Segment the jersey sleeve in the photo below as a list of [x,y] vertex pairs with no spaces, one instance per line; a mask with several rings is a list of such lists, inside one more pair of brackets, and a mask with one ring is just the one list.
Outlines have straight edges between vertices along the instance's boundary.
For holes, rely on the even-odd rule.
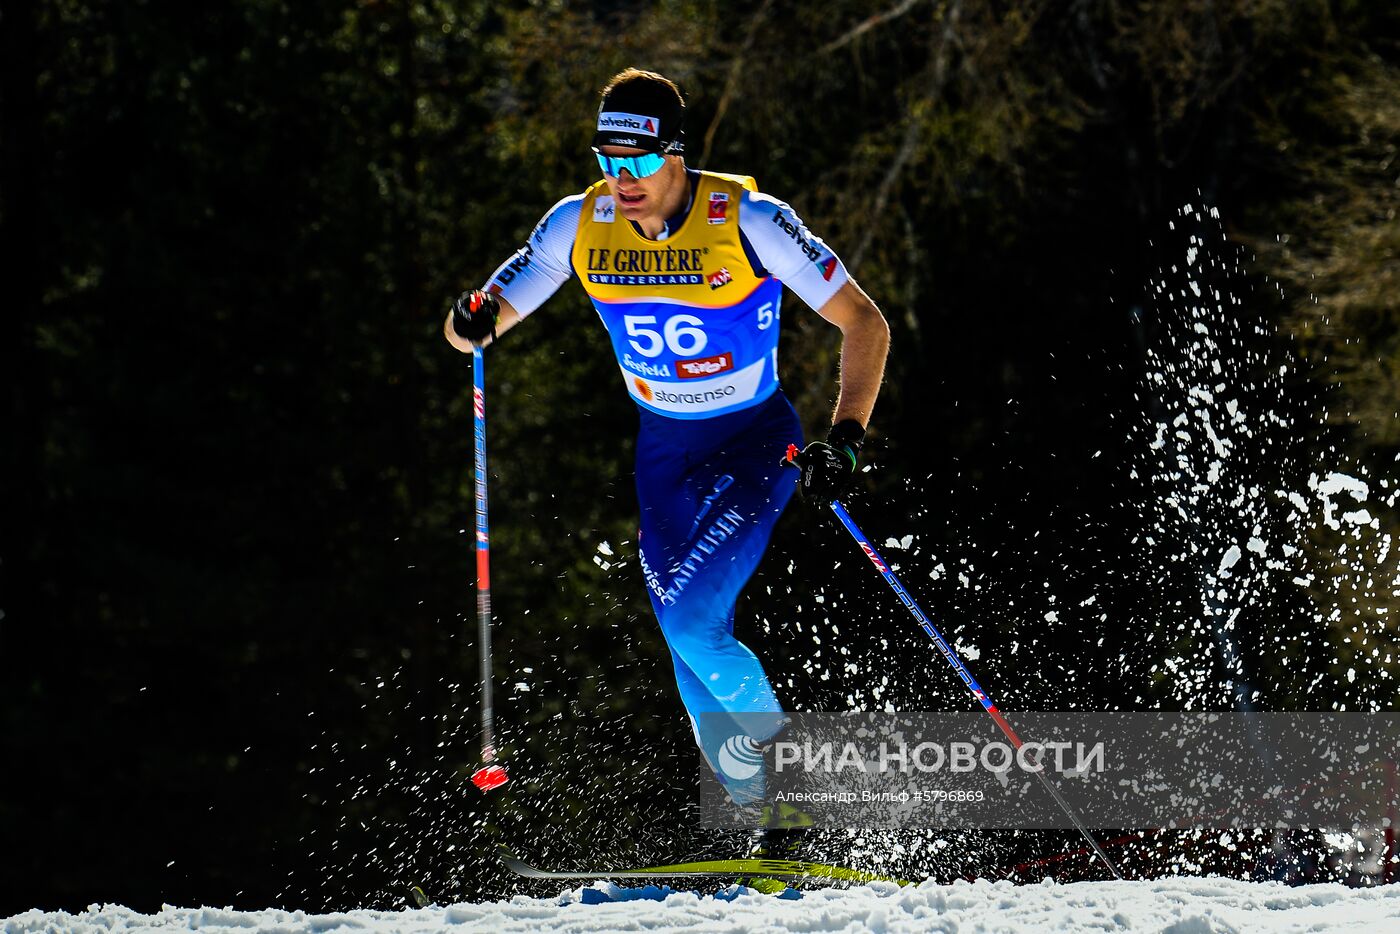
[[766,194],[745,191],[740,210],[740,229],[756,257],[764,268],[793,291],[813,310],[819,310],[847,282],[848,274],[838,256],[819,238],[812,234],[790,206]]
[[580,194],[561,199],[537,224],[524,245],[496,269],[488,281],[486,289],[506,299],[522,318],[530,314],[546,301],[573,274],[571,255],[577,232],[581,207],[584,195]]

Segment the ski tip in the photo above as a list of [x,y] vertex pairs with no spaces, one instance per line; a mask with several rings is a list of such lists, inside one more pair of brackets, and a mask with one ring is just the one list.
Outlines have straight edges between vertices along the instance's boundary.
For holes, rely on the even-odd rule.
[[423,888],[418,885],[412,885],[409,890],[410,895],[413,901],[418,908],[425,908],[431,905],[432,901]]
[[507,844],[499,843],[497,852],[502,863],[510,871],[525,878],[544,879],[552,878],[550,874],[527,863],[516,855],[514,851]]
[[497,846],[498,857],[509,867],[514,868],[528,865],[518,855],[512,847],[504,843],[499,843]]

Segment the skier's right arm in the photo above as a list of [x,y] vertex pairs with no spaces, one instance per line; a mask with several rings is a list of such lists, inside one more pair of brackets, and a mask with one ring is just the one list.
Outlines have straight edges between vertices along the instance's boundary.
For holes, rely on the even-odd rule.
[[[537,224],[524,246],[498,267],[481,291],[494,296],[499,307],[493,335],[487,332],[480,341],[480,346],[486,346],[540,306],[573,274],[571,255],[576,234],[583,194],[561,199]],[[444,333],[450,345],[463,352],[472,352],[473,341],[458,334],[453,322],[455,313],[449,309],[444,325]],[[465,293],[458,303],[469,303],[470,293]]]

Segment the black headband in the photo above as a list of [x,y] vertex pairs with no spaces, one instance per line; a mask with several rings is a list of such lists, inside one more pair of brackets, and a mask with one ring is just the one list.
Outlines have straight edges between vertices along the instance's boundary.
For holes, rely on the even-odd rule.
[[595,150],[605,146],[633,147],[651,152],[681,153],[684,149],[684,105],[670,87],[653,81],[633,80],[617,86],[601,101],[593,144]]

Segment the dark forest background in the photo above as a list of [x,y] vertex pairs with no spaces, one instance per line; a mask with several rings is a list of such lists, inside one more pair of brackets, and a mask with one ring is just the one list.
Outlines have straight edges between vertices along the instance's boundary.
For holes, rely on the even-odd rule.
[[[1006,710],[1175,708],[1184,701],[1162,659],[1213,656],[1208,634],[1190,628],[1147,639],[1173,607],[1200,605],[1198,576],[1142,567],[1137,425],[1153,421],[1146,356],[1177,323],[1153,285],[1206,235],[1263,349],[1297,361],[1284,392],[1300,442],[1387,478],[1400,451],[1400,6],[1380,0],[943,0],[579,3],[4,0],[0,7],[0,344],[6,393],[0,590],[5,792],[0,798],[0,913],[104,901],[320,908],[393,903],[416,880],[443,900],[513,891],[489,855],[498,837],[555,863],[707,846],[684,826],[694,790],[693,750],[635,562],[631,410],[597,321],[575,283],[490,353],[487,371],[499,716],[513,781],[485,800],[465,779],[477,763],[469,361],[441,339],[449,297],[481,282],[551,204],[595,178],[588,146],[598,87],[627,65],[664,70],[689,94],[689,164],[755,176],[833,246],[890,319],[894,344],[855,510],[875,542],[914,536],[897,555],[907,582],[950,633],[981,648],[973,669]],[[799,709],[964,709],[968,702],[837,529],[795,503],[740,610],[739,632],[769,664],[782,696]],[[1347,580],[1278,599],[1318,603],[1317,630],[1264,652],[1270,609],[1245,612],[1238,629],[1259,709],[1394,709],[1396,698],[1394,556],[1358,568],[1337,533],[1301,529],[1300,547]],[[782,379],[812,433],[824,431],[836,388],[837,334],[788,296]],[[1072,837],[968,836],[936,870],[948,876],[995,872],[1027,855],[1075,847]],[[1207,663],[1197,705],[1231,707],[1230,676]],[[1097,594],[1102,616],[1046,613],[1052,582],[1063,610]],[[1387,531],[1395,512],[1370,504]]]

